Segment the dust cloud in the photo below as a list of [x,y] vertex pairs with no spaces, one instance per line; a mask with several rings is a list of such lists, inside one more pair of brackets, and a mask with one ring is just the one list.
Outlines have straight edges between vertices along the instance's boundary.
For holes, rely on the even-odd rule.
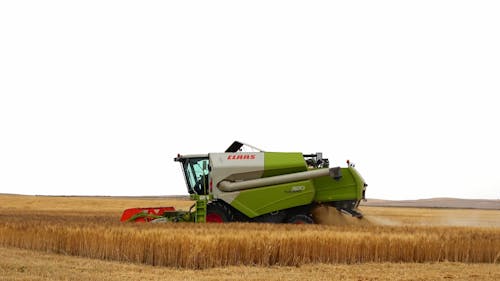
[[370,215],[364,214],[362,219],[355,218],[350,215],[342,213],[333,207],[324,206],[320,206],[313,210],[313,217],[315,221],[319,224],[327,225],[348,226],[354,226],[352,225],[361,226],[379,225],[384,226],[397,226],[402,225],[401,222],[393,220],[384,217],[368,214]]
[[313,217],[316,223],[326,225],[348,226],[353,225],[371,225],[372,223],[364,218],[362,219],[355,218],[349,215],[344,214],[335,208],[326,206],[321,206],[313,209]]
[[478,227],[500,227],[500,212],[496,210],[449,209],[410,208],[382,208],[378,207],[370,209],[360,210],[364,215],[363,219],[358,219],[338,211],[335,207],[319,206],[313,210],[313,218],[317,224],[343,226],[439,226]]
[[381,217],[372,215],[365,215],[363,219],[367,220],[372,225],[392,226],[398,226],[402,225],[402,223],[398,221],[392,220],[388,218]]

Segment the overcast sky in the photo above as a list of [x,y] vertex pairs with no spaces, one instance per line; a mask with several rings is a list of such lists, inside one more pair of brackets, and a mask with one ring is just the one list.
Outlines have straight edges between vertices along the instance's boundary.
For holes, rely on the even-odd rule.
[[0,1],[0,193],[67,195],[148,195],[187,194],[180,166],[172,160],[178,154],[221,152],[235,139],[271,151],[323,152],[333,166],[344,166],[347,159],[353,161],[368,183],[367,196],[371,198],[404,199],[447,197],[500,199],[500,101],[500,5],[498,1],[200,1]]

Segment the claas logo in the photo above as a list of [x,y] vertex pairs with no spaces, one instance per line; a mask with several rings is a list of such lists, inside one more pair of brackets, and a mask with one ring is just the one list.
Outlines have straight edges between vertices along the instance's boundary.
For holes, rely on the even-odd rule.
[[256,155],[254,154],[237,154],[239,155],[234,154],[232,155],[228,155],[227,160],[251,160],[256,159]]

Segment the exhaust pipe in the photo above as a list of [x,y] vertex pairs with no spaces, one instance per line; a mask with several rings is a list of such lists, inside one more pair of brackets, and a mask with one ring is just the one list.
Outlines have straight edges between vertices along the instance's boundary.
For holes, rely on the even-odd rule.
[[341,168],[339,167],[335,167],[333,168],[326,168],[307,171],[289,174],[275,176],[238,182],[222,181],[218,184],[218,188],[222,191],[229,192],[267,186],[287,183],[304,180],[326,176],[329,176],[333,179],[338,180],[342,177]]

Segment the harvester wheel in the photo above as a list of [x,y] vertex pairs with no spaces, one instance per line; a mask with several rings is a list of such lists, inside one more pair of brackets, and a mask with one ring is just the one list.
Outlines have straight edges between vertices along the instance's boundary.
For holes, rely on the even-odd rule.
[[226,204],[219,202],[215,201],[208,204],[207,205],[206,223],[220,223],[229,222],[234,220],[234,217],[230,209]]
[[293,216],[289,219],[288,218],[288,223],[295,224],[313,224],[314,222],[311,216],[303,214],[300,214]]

